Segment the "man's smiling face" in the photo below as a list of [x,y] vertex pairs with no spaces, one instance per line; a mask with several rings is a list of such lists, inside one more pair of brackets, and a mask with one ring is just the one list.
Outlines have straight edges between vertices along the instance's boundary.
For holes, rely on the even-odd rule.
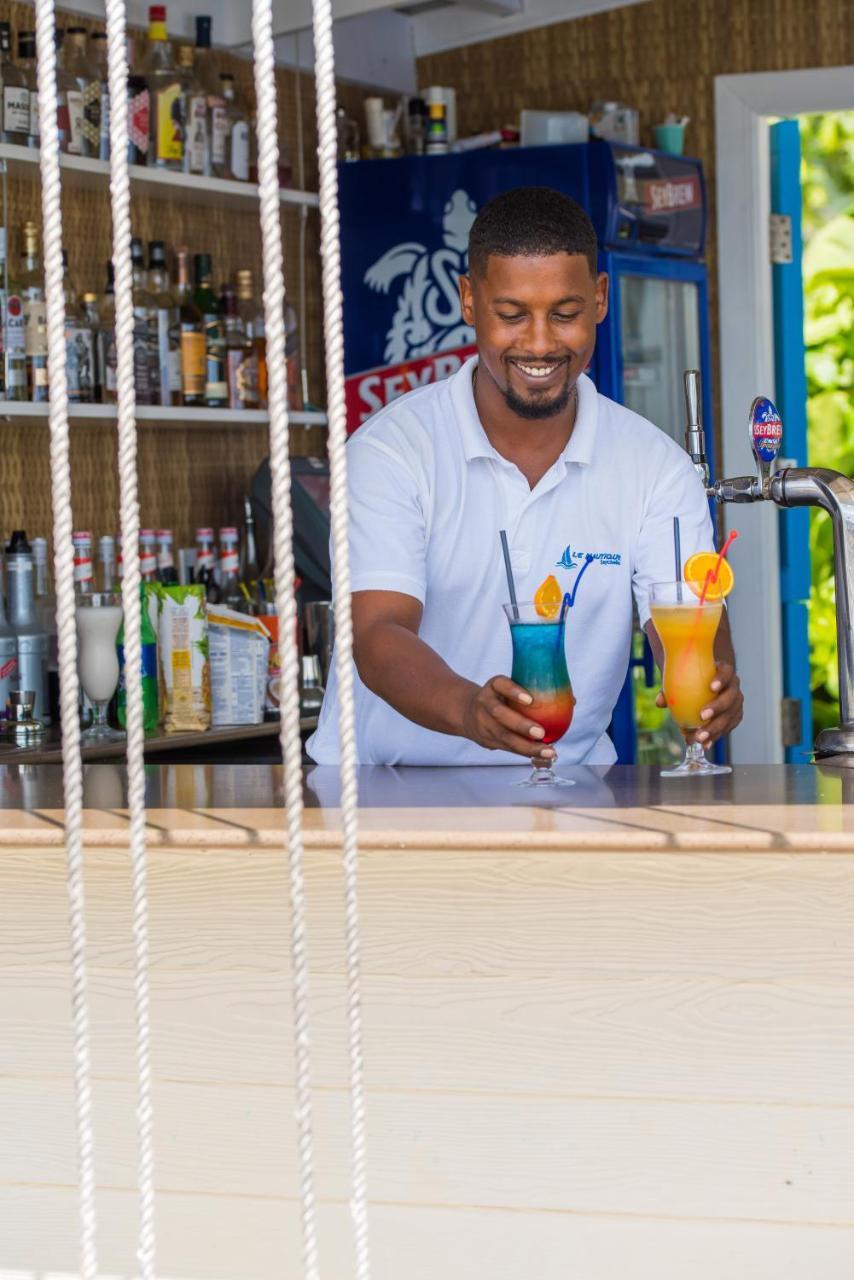
[[485,271],[459,280],[464,321],[475,328],[479,359],[479,377],[488,376],[502,394],[509,409],[522,419],[539,420],[559,416],[567,407],[573,387],[591,359],[595,346],[596,327],[607,315],[608,279],[604,272],[595,277],[584,254],[559,253],[541,256],[488,256]]

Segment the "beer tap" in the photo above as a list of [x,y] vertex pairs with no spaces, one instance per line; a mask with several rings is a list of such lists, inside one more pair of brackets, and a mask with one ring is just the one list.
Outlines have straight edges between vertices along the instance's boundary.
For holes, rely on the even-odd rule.
[[700,411],[700,373],[691,369],[684,374],[687,418],[686,449],[705,484],[707,495],[718,503],[745,503],[768,500],[783,508],[818,507],[828,512],[832,519],[836,589],[836,613],[841,725],[820,731],[815,742],[815,755],[825,763],[854,768],[854,595],[854,481],[841,473],[822,468],[790,467],[771,473],[782,442],[782,420],[773,403],[766,397],[755,398],[748,419],[749,440],[757,463],[757,475],[718,480],[709,486]]

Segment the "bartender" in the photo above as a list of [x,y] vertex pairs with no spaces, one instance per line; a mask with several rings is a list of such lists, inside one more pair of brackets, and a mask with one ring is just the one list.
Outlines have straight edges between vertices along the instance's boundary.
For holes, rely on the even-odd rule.
[[[348,446],[348,467],[356,739],[361,764],[455,765],[520,763],[523,758],[607,765],[617,757],[606,731],[627,671],[635,605],[660,666],[661,645],[650,621],[649,584],[673,578],[673,516],[680,517],[683,556],[713,548],[713,532],[703,487],[686,453],[657,426],[600,394],[585,372],[593,357],[597,326],[608,313],[608,276],[598,271],[596,231],[580,205],[548,187],[522,187],[500,194],[483,207],[470,228],[468,275],[459,284],[463,320],[475,330],[477,353],[446,381],[424,386],[394,401],[361,427]],[[543,730],[524,714],[531,695],[510,680],[511,641],[502,606],[509,597],[498,532],[507,531],[518,600],[530,600],[549,574],[568,592],[591,555],[567,623],[567,661],[577,703],[571,727],[554,748],[541,745]],[[726,614],[716,640],[717,672],[697,737],[706,747],[740,723],[743,702]],[[333,672],[309,754],[320,765],[339,761],[337,680]]]

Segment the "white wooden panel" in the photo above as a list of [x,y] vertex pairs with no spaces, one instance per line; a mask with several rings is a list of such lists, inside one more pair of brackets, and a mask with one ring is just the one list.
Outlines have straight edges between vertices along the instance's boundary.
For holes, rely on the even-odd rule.
[[[366,1072],[370,1087],[531,1093],[533,1074],[537,1095],[629,1095],[691,1099],[854,1104],[854,1009],[847,986],[795,980],[783,982],[615,974],[602,978],[467,978],[367,977],[363,984]],[[158,1079],[233,1084],[292,1085],[291,988],[284,972],[155,971],[152,987],[153,1062]],[[70,999],[67,967],[53,966],[30,971],[24,985],[0,984],[0,1067],[4,1074],[44,1079],[68,1074],[70,1057]],[[135,1074],[135,1040],[130,972],[95,969],[89,973],[94,1071],[99,1077],[133,1079]],[[347,1082],[344,979],[323,973],[312,981],[313,1074],[318,1086],[344,1088]]]
[[[368,1095],[369,1184],[374,1198],[397,1203],[682,1217],[724,1218],[854,1224],[854,1110],[840,1108],[694,1104],[613,1099],[569,1099],[477,1094],[409,1093],[402,1090]],[[228,1195],[297,1197],[293,1091],[288,1089],[161,1084],[155,1085],[156,1184],[162,1190]],[[7,1077],[0,1098],[0,1184],[73,1184],[77,1176],[71,1085],[64,1081],[28,1082]],[[135,1179],[134,1090],[130,1084],[99,1081],[95,1086],[96,1164],[100,1184],[131,1188]],[[317,1189],[320,1197],[345,1200],[349,1193],[349,1098],[343,1091],[316,1091]]]
[[[499,1218],[494,1212],[373,1205],[370,1212],[373,1280],[524,1280],[535,1273],[538,1280],[725,1280],[842,1280],[854,1271],[854,1228],[838,1228],[576,1216],[569,1214],[515,1214]],[[298,1280],[299,1268],[299,1226],[296,1205],[287,1202],[162,1194],[157,1197],[158,1280]],[[75,1198],[71,1189],[0,1189],[0,1280],[71,1280],[76,1275]],[[132,1256],[137,1204],[129,1192],[101,1191],[98,1198],[100,1275],[125,1280],[135,1273]],[[323,1280],[351,1280],[349,1215],[344,1205],[319,1205]]]

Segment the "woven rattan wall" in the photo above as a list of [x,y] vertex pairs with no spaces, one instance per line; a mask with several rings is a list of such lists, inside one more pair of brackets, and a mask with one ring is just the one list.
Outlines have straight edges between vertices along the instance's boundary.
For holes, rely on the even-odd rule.
[[710,275],[716,404],[718,373],[718,330],[716,260],[714,144],[714,77],[718,75],[848,64],[854,60],[854,7],[851,0],[648,0],[639,4],[421,58],[418,65],[419,84],[455,86],[461,136],[517,122],[521,107],[586,110],[595,99],[619,99],[639,108],[642,142],[652,142],[651,127],[669,111],[690,115],[685,151],[703,159],[711,216],[707,257]]
[[[142,524],[173,528],[177,545],[191,545],[196,524],[234,523],[240,518],[242,497],[257,466],[267,452],[267,428],[191,427],[140,424],[139,480]],[[237,267],[250,266],[260,289],[260,230],[257,214],[205,203],[203,178],[197,203],[178,203],[134,196],[133,209],[134,234],[213,255],[215,283],[232,277]],[[31,534],[49,534],[51,525],[46,425],[3,421],[0,405],[0,534],[21,527]],[[75,525],[98,534],[116,531],[118,499],[114,428],[74,425],[72,429],[72,482]],[[111,246],[111,214],[107,188],[90,189],[68,185],[63,196],[64,241],[69,253],[70,271],[79,291],[102,291]],[[308,213],[306,266],[307,312],[300,319],[306,330],[309,389],[313,405],[325,405],[321,311],[318,212]],[[38,180],[8,178],[8,242],[10,267],[13,271],[20,251],[20,228],[27,218],[41,224]],[[290,70],[278,71],[281,141],[292,160],[296,185],[299,144],[295,102],[298,78]],[[305,186],[316,190],[317,174],[313,76],[299,75],[304,138]],[[292,299],[297,304],[299,211],[294,207],[283,207],[287,279]],[[0,20],[11,21],[15,51],[18,31],[33,29],[32,7],[0,0]],[[324,453],[324,429],[293,427],[293,453]],[[246,98],[252,98],[252,69],[250,61],[219,53],[221,68],[233,71]],[[365,88],[341,83],[338,98],[347,111],[361,119]],[[75,25],[77,18],[60,12],[59,26]],[[103,29],[101,24],[82,18],[78,23],[92,30]],[[144,40],[137,38],[138,57]]]

